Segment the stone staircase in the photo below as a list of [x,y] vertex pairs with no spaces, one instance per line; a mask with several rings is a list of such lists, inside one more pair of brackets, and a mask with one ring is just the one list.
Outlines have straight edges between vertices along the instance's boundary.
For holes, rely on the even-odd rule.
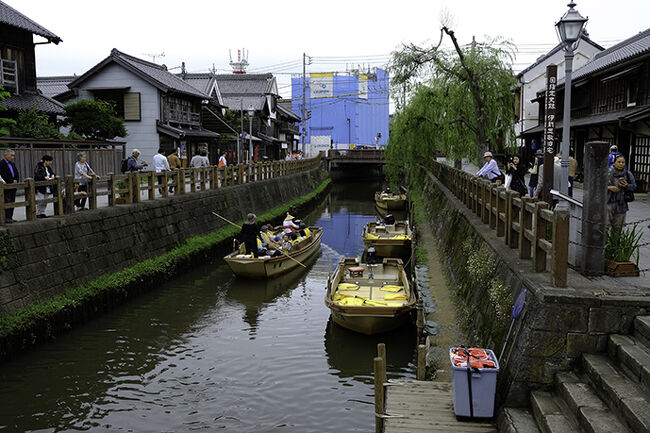
[[500,413],[498,420],[499,431],[510,433],[572,433],[576,432],[595,433],[650,433],[650,316],[637,316],[634,321],[634,330],[632,335],[612,335],[608,336],[608,354],[584,354],[577,372],[563,372],[556,375],[555,386],[553,392],[535,391],[531,392],[531,410],[524,409],[506,408]]

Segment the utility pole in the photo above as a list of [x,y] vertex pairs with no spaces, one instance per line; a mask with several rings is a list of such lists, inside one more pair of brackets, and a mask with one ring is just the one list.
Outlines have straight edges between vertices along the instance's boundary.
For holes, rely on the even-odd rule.
[[[240,135],[243,140],[243,124],[244,120],[243,117],[243,98],[240,98]],[[241,154],[240,156],[242,146],[240,146],[240,140],[238,140],[238,151],[237,149],[238,157],[238,165],[241,161]]]
[[301,130],[302,136],[302,146],[301,150],[304,154],[305,146],[306,124],[306,64],[306,57],[307,57],[305,53],[303,53],[303,78],[302,101],[302,112],[301,116],[302,120],[302,126]]

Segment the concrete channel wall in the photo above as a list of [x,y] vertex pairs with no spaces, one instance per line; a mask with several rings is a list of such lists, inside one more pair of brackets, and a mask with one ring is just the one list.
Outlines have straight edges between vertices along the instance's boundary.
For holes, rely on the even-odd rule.
[[261,214],[312,192],[328,175],[318,168],[307,172],[254,183],[192,193],[142,203],[93,210],[65,216],[15,224],[0,229],[0,315],[19,311],[32,304],[53,298],[69,289],[77,287],[102,275],[118,271],[150,258],[154,258],[175,248],[192,236],[208,234],[224,227],[228,224],[213,215],[213,210],[234,222],[242,222],[248,212]]
[[527,290],[527,300],[523,314],[515,323],[502,360],[497,391],[498,403],[510,406],[528,406],[530,390],[552,386],[556,372],[573,368],[582,354],[606,351],[608,334],[629,334],[635,316],[648,313],[650,309],[650,291],[625,285],[624,279],[601,277],[588,279],[570,270],[567,289],[551,287],[548,273],[534,273],[531,260],[521,260],[516,250],[512,250],[491,230],[430,173],[426,172],[423,178],[421,190],[423,204],[430,218],[430,224],[438,239],[441,256],[447,267],[453,295],[459,306],[459,315],[470,338],[466,343],[490,348],[500,353],[510,322],[510,315],[514,299],[523,288]]

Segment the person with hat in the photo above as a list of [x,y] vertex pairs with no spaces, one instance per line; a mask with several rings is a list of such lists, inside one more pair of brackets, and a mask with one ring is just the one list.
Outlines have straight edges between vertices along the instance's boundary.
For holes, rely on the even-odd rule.
[[240,233],[240,237],[243,241],[245,245],[246,250],[246,254],[253,254],[254,258],[259,256],[257,240],[260,232],[260,228],[256,222],[256,215],[250,212],[247,216],[247,221],[243,225]]
[[536,188],[538,183],[540,168],[541,170],[544,162],[544,153],[542,149],[538,149],[535,154],[534,162],[533,167],[528,170],[530,174],[529,185],[529,192],[531,197],[533,197]]
[[283,222],[283,233],[289,235],[290,239],[295,239],[297,238],[296,234],[296,230],[298,230],[299,226],[294,223],[294,217],[292,216],[287,212],[287,214]]
[[483,166],[476,174],[473,179],[480,177],[487,177],[490,181],[495,182],[499,185],[499,181],[503,179],[503,175],[499,169],[497,164],[493,157],[492,153],[488,151],[484,153],[484,160],[485,162]]

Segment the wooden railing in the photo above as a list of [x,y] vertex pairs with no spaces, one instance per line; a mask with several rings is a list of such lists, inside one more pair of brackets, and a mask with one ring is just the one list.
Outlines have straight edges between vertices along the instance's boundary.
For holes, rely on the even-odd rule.
[[[320,155],[314,158],[302,160],[278,161],[268,163],[242,164],[226,167],[209,167],[182,169],[162,172],[135,172],[118,175],[112,173],[100,179],[94,178],[87,181],[87,191],[83,192],[78,191],[78,181],[72,176],[58,177],[53,180],[37,182],[28,177],[23,183],[10,184],[0,183],[0,225],[5,225],[5,208],[25,208],[25,220],[30,221],[36,220],[36,188],[45,186],[50,188],[52,194],[48,199],[39,201],[42,204],[54,203],[54,215],[74,213],[74,200],[86,197],[91,210],[99,207],[98,198],[107,196],[106,206],[112,207],[117,205],[137,203],[143,200],[153,200],[170,196],[209,190],[260,181],[299,173],[318,167],[321,161]],[[21,201],[4,203],[4,190],[24,190],[24,194],[16,198]]]
[[533,202],[531,198],[522,197],[516,192],[504,188],[484,179],[474,179],[471,174],[434,161],[433,173],[447,188],[487,225],[496,232],[496,237],[503,237],[506,244],[511,248],[519,250],[519,258],[524,259],[532,259],[534,272],[542,272],[546,270],[548,257],[550,257],[550,274],[551,284],[557,287],[566,287],[568,266],[569,222],[569,211],[562,209],[550,210],[546,202]]

